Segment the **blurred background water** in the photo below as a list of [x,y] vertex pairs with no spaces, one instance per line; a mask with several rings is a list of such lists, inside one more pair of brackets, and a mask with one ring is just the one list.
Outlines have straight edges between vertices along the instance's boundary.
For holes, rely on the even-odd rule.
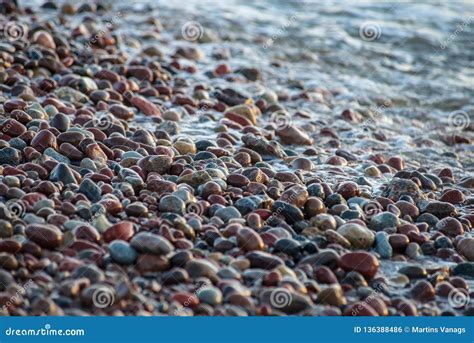
[[[333,90],[338,89],[343,107],[348,102],[372,103],[380,99],[389,99],[409,116],[439,116],[451,111],[460,110],[473,111],[474,65],[474,2],[442,1],[409,2],[357,1],[248,1],[206,1],[190,0],[185,5],[180,1],[150,1],[160,9],[163,16],[170,15],[178,20],[195,20],[216,31],[228,42],[239,43],[243,49],[252,47],[254,51],[244,56],[261,64],[269,64],[276,60],[286,61],[285,67],[275,72],[277,77],[285,77],[303,81],[308,84]],[[360,37],[363,29],[375,31],[375,36]]]

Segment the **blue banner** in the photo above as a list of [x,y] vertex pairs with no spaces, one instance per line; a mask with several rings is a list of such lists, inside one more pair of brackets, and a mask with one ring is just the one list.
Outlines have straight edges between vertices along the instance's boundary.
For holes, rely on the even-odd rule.
[[162,343],[185,342],[223,343],[228,342],[258,343],[271,342],[316,342],[320,343],[351,342],[378,343],[401,342],[406,343],[411,342],[474,343],[474,321],[469,317],[390,317],[380,318],[358,317],[258,317],[237,318],[221,317],[59,317],[3,317],[0,321],[0,342],[89,342],[158,342]]

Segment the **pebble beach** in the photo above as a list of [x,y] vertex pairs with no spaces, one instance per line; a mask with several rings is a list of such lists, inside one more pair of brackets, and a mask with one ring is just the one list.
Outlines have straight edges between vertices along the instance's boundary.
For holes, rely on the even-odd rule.
[[0,315],[18,316],[474,316],[474,113],[473,86],[474,8],[473,4],[432,2],[427,4],[364,2],[358,4],[266,1],[252,3],[191,0],[189,4],[155,1],[80,2],[7,0],[0,3]]

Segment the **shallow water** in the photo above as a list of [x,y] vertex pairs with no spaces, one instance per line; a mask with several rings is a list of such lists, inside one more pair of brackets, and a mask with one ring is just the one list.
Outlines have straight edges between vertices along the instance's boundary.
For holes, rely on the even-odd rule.
[[[300,90],[294,86],[301,82],[303,87],[310,90],[311,101],[293,101],[288,108],[306,109],[312,112],[313,118],[334,127],[352,128],[344,123],[335,123],[335,118],[343,109],[348,108],[374,114],[374,119],[359,127],[370,129],[358,132],[340,132],[341,137],[349,137],[347,147],[366,149],[373,144],[373,149],[398,152],[423,165],[427,163],[436,165],[434,159],[457,168],[459,173],[473,171],[472,145],[449,147],[439,141],[440,134],[460,131],[472,138],[472,132],[464,129],[472,122],[474,114],[473,86],[474,82],[474,56],[470,52],[474,46],[474,4],[467,2],[449,2],[437,1],[426,4],[362,1],[349,5],[344,2],[304,2],[264,1],[253,2],[231,1],[188,1],[184,7],[179,1],[151,2],[147,4],[153,8],[152,16],[159,19],[166,29],[173,28],[177,37],[181,34],[178,30],[187,22],[196,21],[206,30],[216,33],[220,38],[218,42],[200,44],[205,52],[223,47],[231,50],[233,65],[257,66],[264,72],[264,85],[269,89],[297,94]],[[368,142],[363,138],[371,140],[374,127],[387,134],[388,143]],[[431,140],[432,149],[414,141],[422,138]],[[450,156],[441,156],[440,152],[456,152],[461,154],[459,160]],[[134,8],[143,8],[147,2],[135,3]],[[462,123],[453,123],[456,112]],[[282,67],[276,68],[270,64],[279,61]],[[369,30],[367,34],[361,33],[364,29]],[[334,96],[327,96],[328,90]]]

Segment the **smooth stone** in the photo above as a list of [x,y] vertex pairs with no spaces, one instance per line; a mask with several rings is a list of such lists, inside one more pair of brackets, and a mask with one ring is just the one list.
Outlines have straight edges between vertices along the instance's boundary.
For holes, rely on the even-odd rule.
[[200,170],[186,175],[178,177],[177,183],[186,183],[192,186],[192,187],[196,187],[207,182],[212,180],[211,176],[204,170]]
[[456,207],[450,203],[446,202],[436,201],[430,201],[423,209],[423,213],[428,213],[433,215],[440,219],[450,216],[456,215],[457,213]]
[[375,250],[379,253],[382,258],[388,259],[392,257],[393,253],[393,249],[389,242],[388,237],[388,233],[384,232],[385,231],[380,231],[375,234]]
[[207,277],[213,279],[215,278],[218,271],[218,268],[211,262],[204,259],[192,259],[186,263],[185,268],[191,278]]
[[167,195],[162,198],[161,199],[159,203],[159,210],[162,212],[170,212],[180,214],[184,214],[186,207],[186,205],[184,201],[178,197],[174,195]]
[[309,297],[305,295],[300,294],[296,292],[291,292],[284,288],[275,288],[275,289],[262,292],[262,302],[269,302],[272,307],[278,310],[287,314],[292,315],[300,313],[311,308],[313,304]]
[[55,128],[59,130],[60,132],[64,132],[68,130],[70,128],[71,122],[70,118],[65,114],[61,113],[57,113],[57,114],[53,116],[50,120],[50,125]]
[[313,141],[306,132],[292,125],[286,125],[280,129],[276,129],[276,133],[283,143],[287,144],[304,145],[311,145]]
[[301,210],[295,206],[283,201],[279,200],[278,200],[273,203],[272,208],[272,212],[275,214],[283,216],[289,224],[293,224],[304,219],[304,216]]
[[353,223],[349,223],[341,226],[337,229],[337,232],[349,241],[354,248],[361,249],[368,249],[374,244],[375,237],[373,232],[360,225]]
[[314,165],[312,161],[307,158],[299,157],[301,158],[297,158],[291,162],[291,164],[293,168],[307,171],[310,171],[314,169]]
[[460,191],[456,189],[452,189],[447,191],[438,199],[443,202],[447,202],[453,204],[460,204],[464,202],[465,198],[464,194]]
[[72,272],[72,277],[76,279],[85,278],[89,279],[91,283],[95,283],[102,282],[105,280],[105,276],[103,271],[99,269],[96,265],[92,264],[86,264],[88,265],[83,265],[74,270],[73,274]]
[[216,287],[210,286],[211,287],[206,287],[201,289],[197,294],[198,297],[201,303],[209,304],[209,305],[213,306],[221,304],[223,300],[222,292],[217,288]]
[[413,287],[411,291],[411,296],[412,294],[413,298],[421,302],[426,302],[431,301],[435,299],[435,290],[431,283],[425,280],[421,280],[416,283]]
[[316,300],[317,303],[322,304],[338,307],[344,306],[347,302],[342,289],[339,285],[333,285],[321,290],[318,294]]
[[134,233],[133,223],[128,221],[122,221],[109,227],[105,230],[103,234],[103,238],[105,242],[110,242],[116,240],[120,240],[129,241],[132,237]]
[[398,273],[405,275],[411,279],[419,279],[426,278],[428,275],[427,271],[423,267],[415,265],[408,265],[410,266],[405,266],[399,269]]
[[50,157],[59,162],[67,164],[70,164],[71,162],[69,158],[59,153],[55,150],[51,148],[47,148],[44,152],[43,154]]
[[285,263],[278,257],[273,255],[266,252],[260,251],[254,251],[246,254],[245,256],[250,262],[251,268],[259,268],[269,270],[276,268],[283,265]]
[[262,250],[264,249],[264,243],[262,239],[258,234],[258,233],[251,229],[246,227],[243,227],[237,230],[236,236],[237,238],[237,243],[240,248],[245,251]]
[[400,210],[401,214],[402,217],[406,215],[410,216],[412,218],[416,218],[419,214],[419,210],[415,205],[408,202],[406,201],[400,200],[394,204]]
[[77,184],[77,181],[72,171],[69,167],[69,166],[63,163],[58,163],[51,172],[49,178],[50,181],[56,182],[60,181],[61,182],[65,185],[71,184],[72,183]]
[[323,202],[320,198],[316,197],[309,197],[304,205],[304,214],[311,218],[319,214],[325,213],[326,212],[326,208]]
[[400,224],[400,220],[397,216],[390,212],[383,212],[378,214],[371,218],[370,224],[370,228],[375,231],[382,231],[387,228],[397,228]]
[[435,227],[437,230],[450,237],[455,237],[459,235],[463,235],[464,234],[464,230],[463,226],[460,221],[459,221],[455,218],[450,217],[446,217],[441,220],[437,223]]
[[396,177],[391,180],[386,189],[382,192],[382,196],[390,199],[397,202],[402,195],[407,195],[411,197],[415,202],[421,200],[426,199],[426,197],[420,189],[416,183],[415,184],[412,180],[397,178]]
[[0,150],[0,165],[5,165],[3,164],[10,165],[18,165],[21,161],[21,155],[20,151],[14,148],[10,147],[5,147],[1,149]]
[[62,245],[63,239],[63,234],[56,226],[50,225],[35,224],[31,224],[26,227],[25,232],[27,237],[31,240],[39,245],[44,248],[51,249],[57,248]]
[[409,258],[414,259],[418,259],[423,253],[421,248],[419,244],[415,242],[410,242],[406,248],[405,251],[405,253]]
[[398,234],[394,233],[394,234],[389,235],[389,242],[392,247],[394,251],[403,252],[406,248],[410,242],[408,237],[406,235],[402,234]]
[[357,271],[368,279],[373,278],[377,272],[379,267],[379,262],[376,257],[369,253],[365,252],[350,252],[352,253],[347,253],[341,256],[339,260],[339,266],[346,271]]
[[173,245],[169,241],[162,237],[151,233],[145,232],[140,232],[133,237],[131,241],[131,246],[136,250],[141,253],[160,255],[165,255],[173,251],[174,249]]
[[233,206],[229,206],[227,207],[222,208],[218,209],[215,213],[215,217],[216,216],[220,218],[226,223],[227,223],[232,219],[239,218],[243,217],[242,216],[238,209]]
[[474,278],[474,262],[463,262],[458,264],[451,270],[453,271],[453,275],[464,276]]
[[469,261],[474,261],[474,238],[468,237],[466,237],[461,239],[458,243],[456,247],[458,252],[463,256]]
[[131,247],[127,242],[119,240],[114,240],[116,241],[111,242],[108,247],[110,255],[112,260],[120,264],[128,265],[133,264],[136,260],[138,255],[134,248]]
[[337,224],[336,220],[333,215],[325,214],[320,214],[310,219],[310,225],[314,226],[323,231],[330,230],[336,230]]
[[324,189],[322,185],[318,183],[313,183],[307,187],[307,190],[309,194],[309,196],[316,197],[321,199],[324,200],[326,196],[325,193]]
[[337,268],[340,257],[337,252],[331,249],[321,249],[320,251],[314,254],[309,255],[300,260],[299,263],[300,265],[309,264],[316,266],[326,266],[332,269],[336,269]]
[[283,238],[278,240],[277,240],[273,246],[274,251],[279,252],[280,252],[291,255],[297,254],[301,249],[301,244],[297,241],[293,239],[287,238]]
[[102,199],[101,195],[101,191],[100,187],[95,184],[90,178],[85,178],[81,183],[78,192],[83,194],[87,196],[87,198],[93,202],[97,202]]
[[173,160],[170,156],[166,155],[158,155],[154,156],[150,156],[146,157],[138,162],[138,165],[142,167],[145,171],[150,172],[155,172],[159,174],[165,174],[170,168],[173,162]]
[[52,132],[48,130],[41,130],[35,135],[31,141],[30,145],[38,151],[43,153],[47,148],[51,148],[55,150],[59,149],[58,148],[56,138]]
[[126,206],[125,211],[126,212],[128,216],[141,217],[146,217],[148,214],[148,208],[142,203],[138,202],[134,202]]

